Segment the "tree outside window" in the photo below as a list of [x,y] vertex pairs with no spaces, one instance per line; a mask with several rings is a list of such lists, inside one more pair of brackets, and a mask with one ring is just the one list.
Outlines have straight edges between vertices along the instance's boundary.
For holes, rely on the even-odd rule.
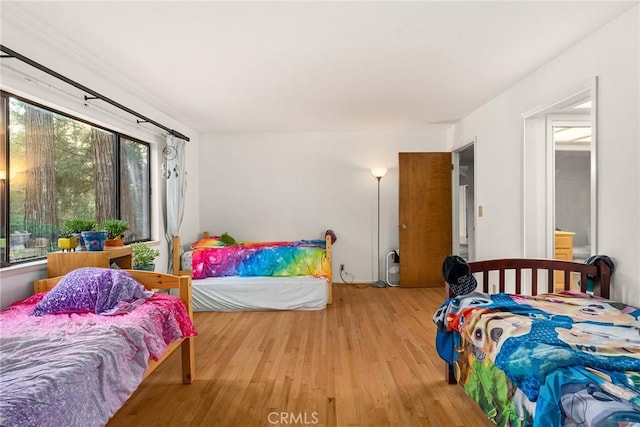
[[0,253],[3,265],[45,257],[48,251],[57,251],[57,235],[64,222],[72,218],[94,219],[99,223],[112,218],[120,218],[129,222],[130,228],[125,238],[126,242],[150,239],[150,148],[147,144],[2,93],[3,109],[8,109],[8,123],[2,122],[2,129],[5,134],[2,157],[8,157],[8,171],[3,167],[6,179],[1,181],[2,217],[0,235]]

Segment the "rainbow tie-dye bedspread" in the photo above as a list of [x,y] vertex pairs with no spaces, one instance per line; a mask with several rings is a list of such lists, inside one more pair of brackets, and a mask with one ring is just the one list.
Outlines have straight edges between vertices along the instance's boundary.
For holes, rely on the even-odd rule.
[[326,254],[325,240],[300,240],[298,241],[268,242],[252,242],[231,246],[220,246],[195,248],[192,255],[192,278],[197,279],[208,277],[237,276],[301,276],[330,277],[330,266]]

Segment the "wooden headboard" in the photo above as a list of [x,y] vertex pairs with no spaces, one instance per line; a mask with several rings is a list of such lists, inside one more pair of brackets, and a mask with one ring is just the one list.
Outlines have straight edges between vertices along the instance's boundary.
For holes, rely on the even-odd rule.
[[[540,293],[550,293],[557,290],[557,275],[561,275],[563,284],[562,288],[568,291],[571,287],[571,277],[574,273],[580,276],[580,291],[586,293],[588,278],[594,281],[594,294],[606,298],[610,298],[610,286],[611,270],[608,264],[601,259],[592,264],[588,264],[548,259],[508,258],[470,262],[471,273],[481,273],[478,290],[487,293],[506,292],[506,272],[512,270],[515,274],[515,290],[511,293],[520,294],[536,295]],[[497,272],[498,276],[497,282],[490,283],[489,279],[491,272]],[[546,277],[546,288],[540,288],[538,277]],[[455,296],[447,289],[450,298]],[[495,284],[497,289],[492,289]]]
[[[124,270],[130,273],[133,277],[148,289],[178,289],[182,300],[189,311],[189,315],[192,316],[191,305],[191,277],[188,275],[179,276],[168,274],[145,271],[137,270]],[[51,290],[64,276],[58,276],[52,278],[36,280],[34,283],[34,293],[42,292]]]

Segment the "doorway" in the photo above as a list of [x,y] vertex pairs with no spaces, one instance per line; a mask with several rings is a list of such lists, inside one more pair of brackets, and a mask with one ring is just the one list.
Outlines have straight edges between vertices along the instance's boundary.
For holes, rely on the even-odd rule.
[[[590,180],[591,148],[591,125],[587,111],[583,114],[578,114],[569,117],[556,115],[548,115],[547,120],[548,135],[554,148],[554,225],[555,235],[554,258],[579,262],[583,262],[591,256],[591,224],[590,209],[591,203]],[[559,246],[559,240],[563,236],[565,240],[564,245],[569,247],[564,248]],[[562,250],[569,249],[566,255],[562,256]]]
[[459,255],[468,262],[475,260],[475,140],[473,140],[453,152],[452,198],[453,204],[453,233],[452,237],[453,241],[452,253]]
[[523,176],[523,256],[579,260],[597,253],[596,183],[597,161],[596,157],[597,115],[597,78],[593,78],[560,97],[556,101],[524,113]]

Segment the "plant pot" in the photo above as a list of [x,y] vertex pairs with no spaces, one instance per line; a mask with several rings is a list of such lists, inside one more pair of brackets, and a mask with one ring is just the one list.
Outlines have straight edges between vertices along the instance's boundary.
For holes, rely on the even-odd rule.
[[155,269],[155,264],[148,264],[150,265],[140,266],[134,266],[134,269],[137,270],[150,271],[154,271]]
[[113,247],[114,246],[123,246],[124,244],[124,239],[120,238],[116,239],[107,239],[105,243],[105,246]]
[[65,250],[70,252],[72,250],[75,252],[77,246],[78,246],[79,242],[77,238],[75,237],[72,237],[68,238],[59,238],[58,241],[58,247],[64,252]]
[[84,240],[81,232],[77,232],[79,233],[72,233],[73,237],[77,238],[78,244],[76,248],[77,251],[86,251],[86,248]]
[[81,233],[86,247],[88,251],[103,251],[107,235],[107,231],[84,231]]

